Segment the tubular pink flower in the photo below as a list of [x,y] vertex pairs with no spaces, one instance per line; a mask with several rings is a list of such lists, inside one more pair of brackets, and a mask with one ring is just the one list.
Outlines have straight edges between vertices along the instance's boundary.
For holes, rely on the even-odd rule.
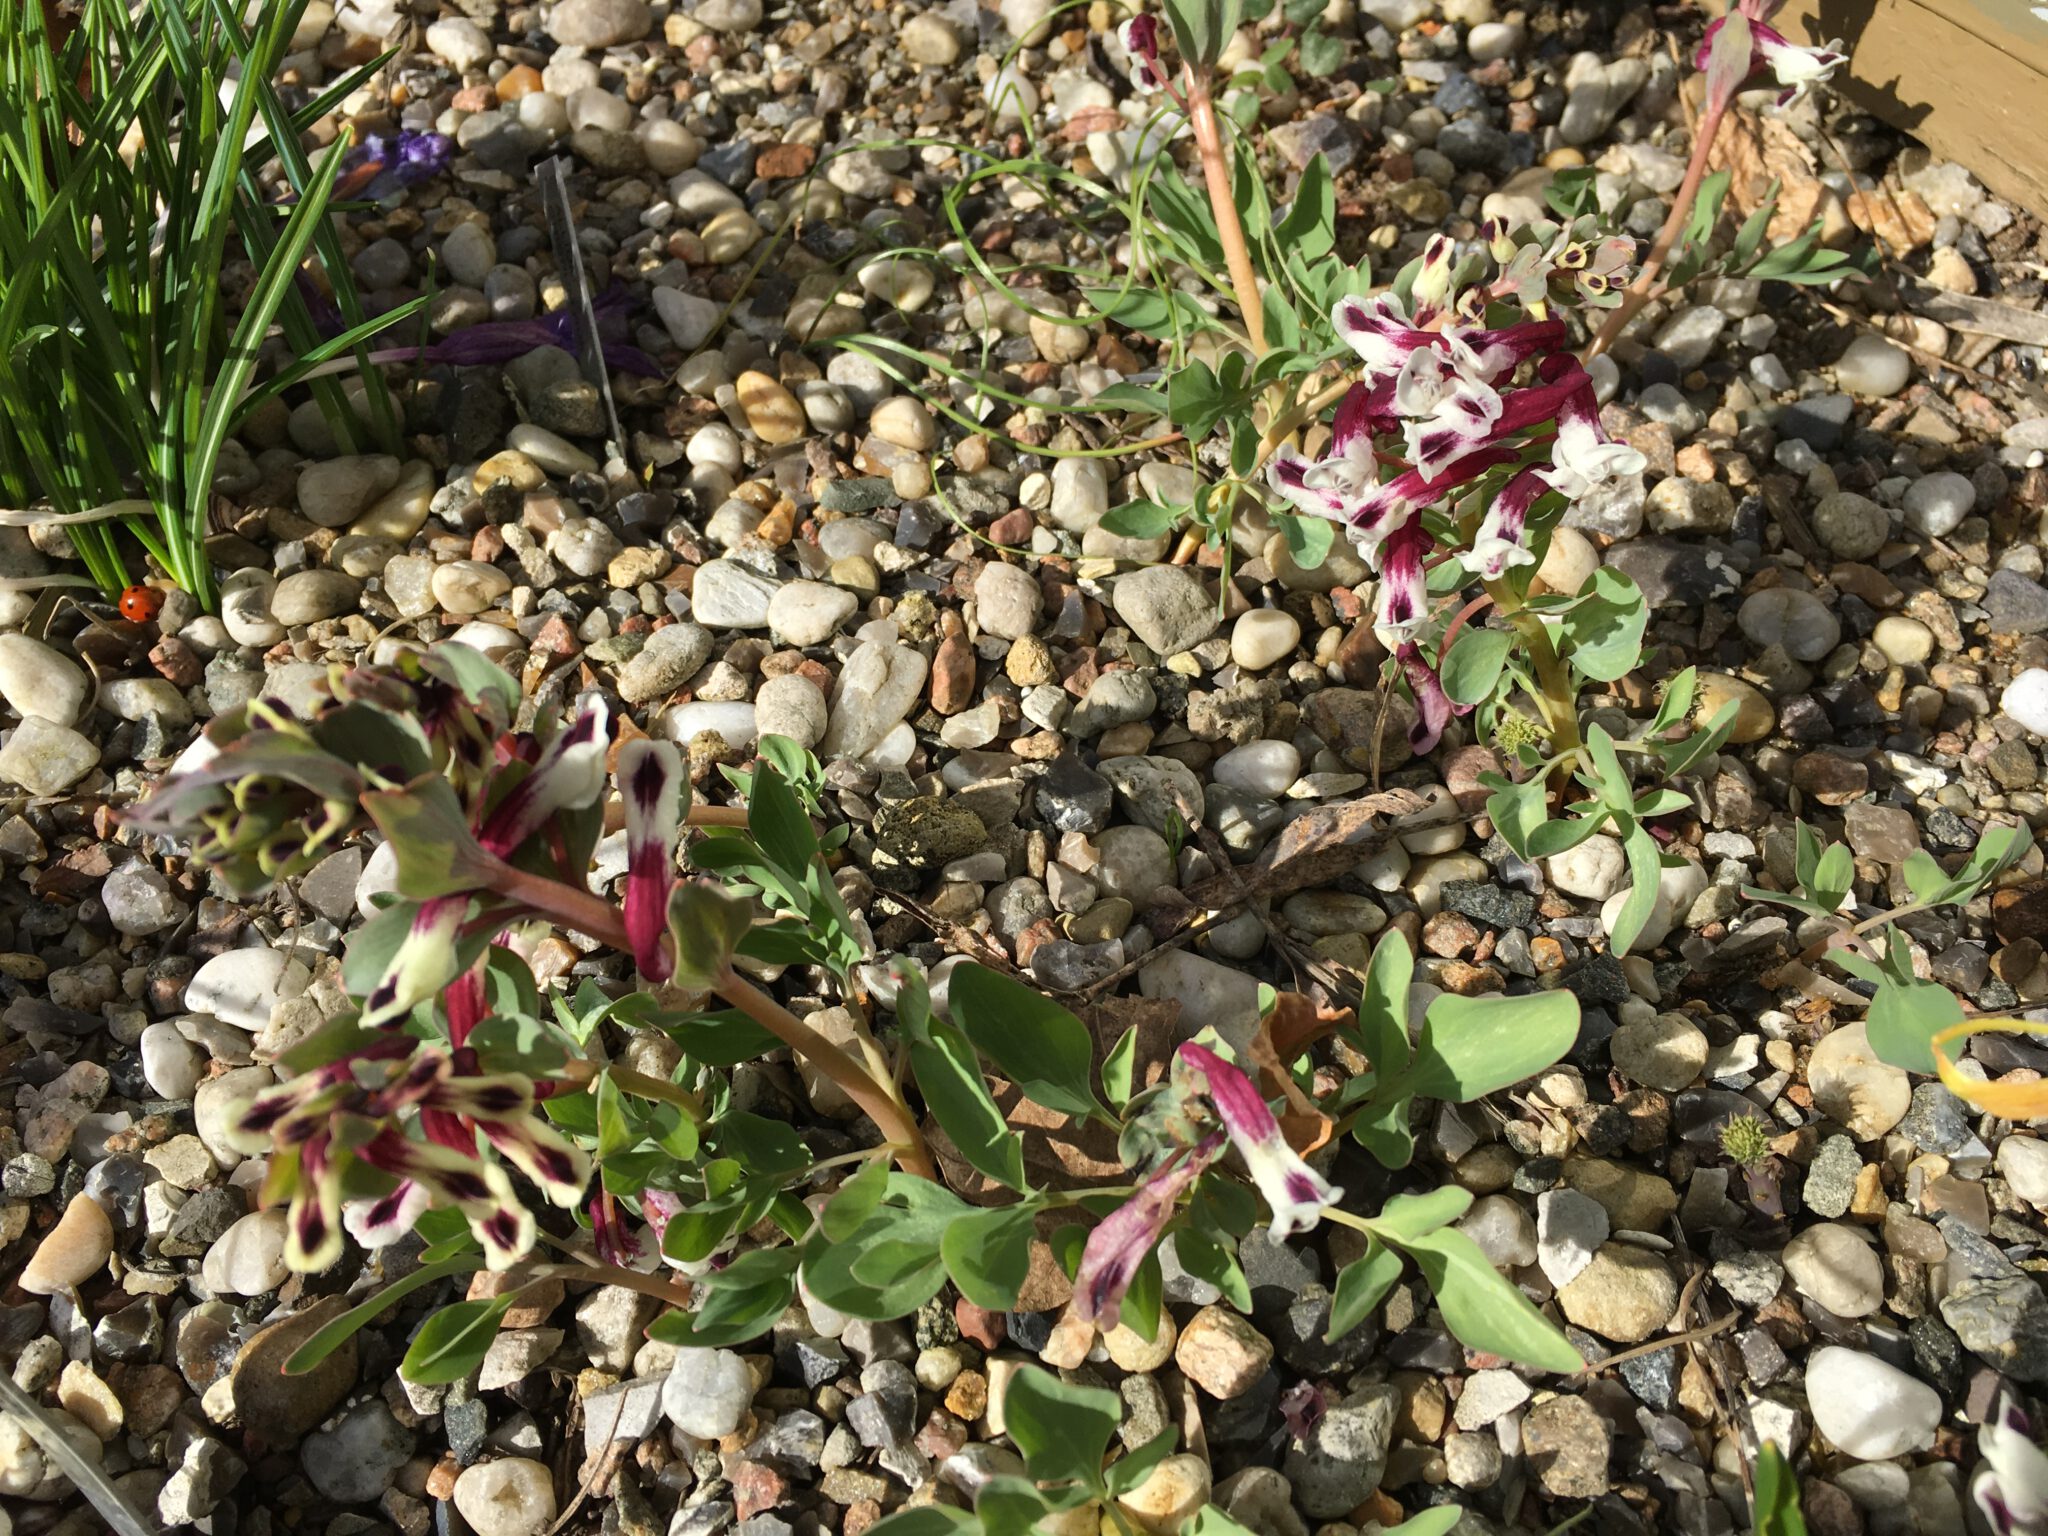
[[1406,676],[1417,707],[1417,718],[1410,728],[1409,737],[1411,748],[1418,757],[1435,749],[1452,716],[1470,713],[1472,706],[1455,706],[1444,691],[1438,671],[1429,665],[1419,648],[1411,641],[1404,641],[1394,653]]
[[1648,465],[1643,455],[1628,445],[1612,442],[1603,430],[1589,382],[1567,394],[1557,414],[1557,435],[1552,447],[1551,466],[1537,471],[1545,483],[1575,504],[1600,503],[1639,489],[1639,478]]
[[1742,5],[1737,12],[1710,23],[1695,56],[1695,67],[1708,73],[1708,108],[1725,107],[1746,78],[1760,71],[1769,71],[1783,89],[1777,105],[1787,106],[1812,86],[1825,81],[1848,60],[1837,41],[1818,48],[1795,45],[1767,22],[1777,7]]
[[557,733],[531,771],[495,807],[478,830],[478,840],[487,851],[501,858],[510,857],[556,815],[591,805],[603,790],[609,733],[607,707],[601,699],[592,699],[573,722]]
[[431,1204],[431,1195],[425,1187],[411,1180],[402,1180],[387,1194],[371,1199],[350,1201],[344,1209],[343,1220],[348,1233],[366,1250],[387,1246],[405,1236]]
[[623,920],[641,975],[651,982],[667,981],[675,966],[666,946],[668,897],[675,880],[674,856],[682,819],[682,794],[686,776],[681,755],[675,744],[641,738],[622,746],[618,760],[618,780],[625,809],[628,859]]
[[1167,85],[1167,76],[1159,57],[1160,30],[1158,18],[1140,11],[1119,28],[1119,36],[1128,58],[1128,73],[1134,88],[1143,94],[1157,92]]
[[1526,545],[1526,523],[1530,508],[1551,488],[1539,469],[1532,468],[1519,471],[1498,491],[1475,534],[1471,549],[1458,557],[1465,570],[1486,580],[1498,579],[1510,567],[1535,563],[1535,554]]
[[316,1273],[329,1267],[341,1256],[344,1245],[340,1198],[341,1166],[333,1160],[330,1136],[324,1131],[298,1149],[296,1182],[288,1209],[284,1258],[288,1269],[301,1273]]
[[1404,420],[1403,432],[1413,467],[1427,478],[1438,478],[1463,454],[1493,438],[1504,411],[1503,398],[1481,375],[1477,358],[1461,343],[1451,339],[1445,346],[1419,350],[1406,361],[1394,387],[1394,405]]
[[1396,296],[1386,293],[1367,298],[1346,298],[1334,306],[1331,317],[1335,332],[1355,349],[1365,364],[1365,376],[1370,383],[1383,376],[1396,374],[1416,351],[1434,345],[1436,334],[1418,329]]
[[419,905],[410,929],[386,968],[365,999],[359,1021],[365,1028],[397,1028],[416,1005],[438,994],[456,975],[459,959],[457,945],[470,900],[467,893],[426,900]]
[[1107,1329],[1115,1327],[1121,1303],[1146,1256],[1152,1252],[1165,1228],[1177,1211],[1179,1199],[1221,1151],[1226,1138],[1219,1132],[1206,1138],[1182,1159],[1151,1174],[1127,1202],[1098,1223],[1087,1239],[1074,1280],[1074,1311],[1083,1320]]
[[387,1125],[356,1151],[361,1162],[424,1188],[432,1197],[461,1211],[484,1249],[487,1266],[497,1271],[509,1267],[531,1248],[536,1230],[533,1217],[518,1200],[504,1171],[496,1166],[431,1143],[412,1141]]
[[2035,1443],[2028,1418],[2008,1396],[2001,1400],[1997,1414],[1980,1428],[1978,1446],[1984,1465],[1971,1482],[1971,1492],[1994,1536],[2048,1536],[2048,1455]]
[[1179,1047],[1175,1065],[1189,1074],[1195,1087],[1208,1098],[1271,1211],[1271,1236],[1276,1240],[1315,1228],[1324,1207],[1340,1200],[1343,1193],[1309,1168],[1287,1143],[1278,1124],[1252,1080],[1245,1073],[1202,1046],[1189,1042]]
[[1403,642],[1423,623],[1427,602],[1426,575],[1422,562],[1434,540],[1419,519],[1411,519],[1389,536],[1381,550],[1378,627]]
[[1417,273],[1409,288],[1413,321],[1417,328],[1427,330],[1450,313],[1453,296],[1453,280],[1457,263],[1455,246],[1448,236],[1439,233],[1431,236],[1426,242]]

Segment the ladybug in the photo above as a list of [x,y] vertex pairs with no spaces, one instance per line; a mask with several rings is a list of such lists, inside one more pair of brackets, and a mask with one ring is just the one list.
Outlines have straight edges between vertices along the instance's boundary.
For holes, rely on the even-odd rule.
[[118,609],[123,618],[136,623],[145,623],[155,619],[164,604],[164,595],[160,590],[144,585],[135,585],[124,589],[118,600]]

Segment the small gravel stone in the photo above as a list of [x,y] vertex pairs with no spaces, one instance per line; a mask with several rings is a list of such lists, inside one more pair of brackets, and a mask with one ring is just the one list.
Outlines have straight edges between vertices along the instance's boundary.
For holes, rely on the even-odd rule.
[[49,1295],[83,1283],[103,1267],[112,1253],[114,1236],[111,1222],[99,1202],[82,1193],[72,1196],[57,1224],[40,1240],[19,1277],[20,1288],[34,1295]]
[[1865,561],[1878,553],[1890,536],[1890,514],[1873,500],[1852,492],[1837,492],[1823,498],[1812,514],[1811,521],[1815,534],[1832,553],[1845,560]]
[[756,1389],[752,1371],[738,1354],[725,1350],[688,1348],[678,1351],[663,1389],[663,1408],[670,1421],[686,1433],[705,1439],[716,1439],[734,1432],[752,1402]]
[[1974,509],[1976,498],[1975,486],[1969,478],[1953,471],[1939,471],[1922,477],[1907,487],[1902,503],[1907,524],[1916,533],[1933,538],[1947,537]]
[[476,1536],[542,1536],[557,1517],[558,1503],[549,1467],[539,1461],[515,1457],[476,1464],[463,1470],[453,1483],[453,1502]]
[[1879,336],[1864,333],[1852,341],[1836,365],[1836,376],[1840,387],[1856,395],[1886,399],[1904,389],[1911,377],[1912,361],[1910,354]]
[[1866,1317],[1883,1305],[1883,1268],[1876,1252],[1853,1228],[1832,1222],[1810,1227],[1797,1234],[1785,1248],[1782,1262],[1798,1290],[1840,1318]]
[[1184,1375],[1212,1396],[1227,1400],[1247,1391],[1265,1370],[1272,1357],[1273,1347],[1243,1315],[1219,1306],[1203,1307],[1182,1331],[1173,1357]]
[[1112,595],[1119,618],[1161,658],[1193,649],[1217,630],[1218,620],[1216,601],[1197,574],[1185,566],[1155,565],[1118,580]]
[[1814,1350],[1807,1363],[1805,1381],[1807,1403],[1817,1429],[1846,1454],[1867,1461],[1878,1461],[1931,1448],[1943,1413],[1942,1398],[1933,1388],[1871,1355],[1827,1344]]
[[1558,1499],[1598,1499],[1609,1491],[1613,1432],[1606,1418],[1585,1397],[1562,1393],[1532,1407],[1524,1417],[1521,1430],[1524,1453],[1547,1492]]
[[1652,1252],[1624,1243],[1604,1243],[1584,1270],[1558,1292],[1558,1302],[1569,1322],[1618,1343],[1630,1344],[1644,1341],[1669,1321],[1678,1304],[1678,1286],[1668,1266]]
[[1705,1066],[1710,1045],[1704,1032],[1683,1013],[1658,1013],[1652,1020],[1622,1025],[1611,1039],[1610,1048],[1616,1069],[1633,1082],[1675,1093],[1693,1083]]

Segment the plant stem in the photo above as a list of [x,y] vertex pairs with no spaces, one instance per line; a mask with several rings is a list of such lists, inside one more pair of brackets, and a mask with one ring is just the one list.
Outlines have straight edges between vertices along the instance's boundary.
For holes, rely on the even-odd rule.
[[[831,1079],[859,1107],[873,1119],[893,1145],[898,1162],[907,1172],[936,1180],[936,1171],[917,1125],[905,1104],[873,1079],[848,1053],[810,1027],[727,966],[712,989]],[[499,862],[490,881],[491,890],[540,914],[622,950],[631,950],[622,915],[610,902],[569,885]]]
[[692,1298],[688,1292],[679,1290],[658,1275],[591,1260],[586,1262],[556,1264],[552,1263],[535,1264],[524,1271],[533,1280],[595,1281],[634,1291],[685,1309],[689,1308]]
[[682,1109],[698,1124],[703,1124],[704,1110],[698,1097],[680,1086],[649,1075],[613,1064],[608,1065],[586,1060],[572,1060],[566,1064],[563,1074],[564,1080],[582,1085],[608,1074],[620,1090],[638,1097],[670,1104]]
[[728,1002],[826,1074],[878,1125],[891,1143],[898,1163],[907,1172],[936,1181],[938,1175],[915,1120],[901,1099],[878,1083],[845,1051],[810,1028],[771,997],[726,966],[714,988]]
[[1652,297],[1657,277],[1692,213],[1709,157],[1725,116],[1726,104],[1711,104],[1699,124],[1685,177],[1673,200],[1670,211],[1639,274],[1586,351],[1584,361],[1590,361],[1609,349],[1634,317]]
[[1504,579],[1484,583],[1485,591],[1522,640],[1541,691],[1536,701],[1543,711],[1554,754],[1568,760],[1576,755],[1582,746],[1578,725],[1576,691],[1540,616],[1529,610]]
[[1187,73],[1187,106],[1203,169],[1207,193],[1246,332],[1255,353],[1262,354],[1267,350],[1264,330],[1262,298],[1233,193],[1229,155],[1211,97],[1208,70],[1190,67]]
[[685,825],[701,827],[728,827],[745,828],[748,824],[748,813],[744,807],[701,805],[692,803],[685,817]]

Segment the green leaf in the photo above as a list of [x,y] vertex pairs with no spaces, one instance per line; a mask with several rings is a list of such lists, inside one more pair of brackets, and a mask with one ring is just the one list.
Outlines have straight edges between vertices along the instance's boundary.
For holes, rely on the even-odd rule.
[[618,1088],[607,1071],[596,1082],[595,1097],[598,1130],[596,1152],[598,1162],[613,1157],[635,1144],[638,1139],[626,1116]]
[[1318,23],[1307,28],[1301,37],[1300,50],[1302,69],[1312,77],[1323,78],[1333,75],[1342,68],[1345,56],[1345,45],[1341,37],[1324,31]]
[[749,793],[747,811],[749,831],[765,854],[786,872],[801,878],[810,868],[819,851],[817,835],[791,788],[765,756],[756,768]]
[[1510,848],[1524,860],[1532,859],[1531,840],[1549,819],[1546,776],[1539,774],[1521,783],[1515,783],[1501,775],[1489,773],[1481,776],[1481,783],[1492,790],[1486,803],[1487,814]]
[[1026,1191],[1030,1188],[1024,1165],[1021,1139],[1010,1127],[987,1086],[976,1053],[961,1030],[935,1018],[928,1021],[926,1041],[910,1045],[912,1071],[928,1107],[964,1159],[979,1172],[1014,1190]]
[[887,1193],[890,1172],[886,1160],[878,1157],[864,1166],[852,1177],[846,1180],[825,1205],[819,1217],[821,1230],[830,1242],[844,1242],[872,1217]]
[[348,1339],[379,1318],[406,1295],[442,1279],[476,1270],[482,1263],[480,1256],[471,1254],[447,1258],[420,1267],[392,1282],[367,1300],[346,1311],[314,1332],[283,1364],[284,1375],[301,1375],[314,1369]]
[[1357,1017],[1368,1058],[1383,1081],[1391,1078],[1407,1067],[1411,1054],[1408,1031],[1408,993],[1412,983],[1414,955],[1404,935],[1391,929],[1378,942],[1369,961]]
[[1148,1342],[1156,1338],[1158,1323],[1163,1303],[1163,1270],[1155,1249],[1143,1258],[1120,1304],[1119,1322]]
[[1623,842],[1633,884],[1617,916],[1610,938],[1609,951],[1616,956],[1626,955],[1653,913],[1658,897],[1662,865],[1655,840],[1645,827],[1636,824]]
[[1377,1091],[1361,1110],[1353,1126],[1353,1138],[1383,1166],[1393,1169],[1405,1168],[1413,1158],[1414,1138],[1410,1123],[1411,1093]]
[[1424,1273],[1451,1332],[1468,1347],[1551,1372],[1567,1373],[1582,1370],[1586,1362],[1558,1330],[1544,1318],[1518,1289],[1500,1275],[1470,1238],[1453,1228],[1442,1228],[1401,1244]]
[[423,775],[402,789],[365,794],[360,803],[393,848],[398,863],[396,886],[400,896],[422,901],[473,889],[486,882],[489,861],[469,830],[467,819],[451,785],[438,774]]
[[1111,1497],[1120,1497],[1139,1485],[1173,1451],[1178,1439],[1178,1431],[1171,1426],[1109,1466],[1104,1482]]
[[798,1250],[786,1247],[754,1250],[736,1256],[724,1269],[712,1271],[700,1278],[704,1298],[695,1312],[668,1311],[647,1328],[648,1338],[685,1347],[728,1348],[760,1336],[770,1328],[795,1299]]
[[1190,1276],[1216,1287],[1230,1304],[1241,1312],[1250,1313],[1252,1304],[1248,1282],[1236,1256],[1208,1233],[1194,1227],[1186,1227],[1177,1231],[1172,1238],[1181,1268]]
[[1399,1278],[1403,1267],[1401,1258],[1377,1238],[1368,1236],[1365,1255],[1339,1271],[1333,1296],[1330,1321],[1326,1333],[1326,1342],[1335,1343],[1363,1323],[1380,1304]]
[[939,1504],[929,1504],[897,1511],[884,1517],[868,1528],[869,1536],[962,1536],[971,1529],[978,1529],[978,1522],[967,1511]]
[[1183,510],[1148,500],[1128,502],[1113,508],[1102,517],[1099,526],[1117,536],[1143,540],[1162,537],[1170,533],[1183,515]]
[[428,1316],[409,1346],[400,1365],[400,1375],[408,1381],[421,1386],[442,1385],[460,1380],[478,1368],[497,1334],[501,1319],[515,1301],[518,1292],[507,1292],[488,1299],[456,1303]]
[[1323,564],[1334,544],[1336,526],[1326,519],[1285,513],[1275,515],[1290,555],[1302,570],[1315,570]]
[[1658,736],[1680,723],[1690,712],[1697,687],[1697,668],[1687,667],[1674,676],[1666,685],[1658,710],[1653,720],[1648,734],[1653,737]]
[[1754,1475],[1753,1522],[1754,1536],[1807,1536],[1808,1529],[1801,1512],[1798,1483],[1781,1450],[1774,1441],[1765,1441],[1759,1449]]
[[1880,1060],[1914,1073],[1933,1074],[1937,1068],[1930,1041],[1937,1032],[1963,1022],[1966,1014],[1957,998],[1946,988],[1932,981],[1916,980],[1906,983],[1888,980],[1879,985],[1867,1015],[1866,1031],[1871,1047]]
[[1601,567],[1595,574],[1586,593],[1566,613],[1560,625],[1565,659],[1583,676],[1601,682],[1617,681],[1638,663],[1648,619],[1648,606],[1632,579],[1611,567]]
[[1722,705],[1704,727],[1678,743],[1663,746],[1658,749],[1667,776],[1673,777],[1686,772],[1709,755],[1719,750],[1732,732],[1740,711],[1739,702],[1731,700]]
[[1592,759],[1596,783],[1602,802],[1611,811],[1624,816],[1631,814],[1633,792],[1629,776],[1621,764],[1611,736],[1604,728],[1596,724],[1587,731],[1585,744]]
[[1105,1098],[1113,1109],[1121,1111],[1129,1104],[1134,1088],[1138,1027],[1134,1025],[1126,1029],[1105,1057],[1100,1076]]
[[1092,1092],[1092,1040],[1086,1027],[1071,1013],[1043,995],[1007,977],[970,961],[953,970],[948,988],[951,1012],[974,1046],[991,1059],[1034,1102],[1063,1113],[1087,1117],[1103,1113]]
[[1546,822],[1534,829],[1529,836],[1529,858],[1548,858],[1582,844],[1605,826],[1610,815],[1603,807],[1587,807],[1585,813]]
[[[1282,250],[1313,263],[1334,249],[1336,204],[1334,184],[1325,155],[1318,152],[1302,170],[1291,208],[1275,227],[1275,239]],[[1317,76],[1332,72],[1312,64],[1309,36],[1304,36],[1301,43],[1303,67]],[[1326,0],[1306,0],[1319,15]],[[1325,35],[1313,30],[1310,35],[1322,40]],[[1335,42],[1340,63],[1342,42]],[[1289,9],[1302,2],[1294,0]],[[1302,25],[1308,17],[1295,21]]]
[[1468,628],[1461,631],[1441,665],[1441,680],[1447,696],[1456,704],[1477,706],[1493,696],[1506,660],[1515,642],[1510,631]]
[[1429,1007],[1413,1062],[1400,1079],[1400,1090],[1424,1097],[1468,1102],[1529,1079],[1561,1059],[1576,1041],[1580,1011],[1577,997],[1560,987],[1551,991],[1514,996],[1467,997],[1446,993],[1435,999]]
[[751,904],[703,880],[680,880],[671,891],[667,918],[676,964],[672,984],[680,989],[713,990],[752,923]]
[[1012,1377],[1001,1407],[1007,1431],[1024,1457],[1033,1478],[1042,1482],[1078,1482],[1092,1487],[1100,1484],[1103,1458],[1121,1417],[1122,1401],[1114,1392],[1065,1383],[1036,1365],[1026,1365]]
[[1447,1536],[1462,1520],[1465,1511],[1455,1505],[1446,1505],[1426,1510],[1394,1527],[1384,1529],[1383,1536]]
[[990,1311],[1008,1311],[1014,1309],[1029,1268],[1030,1248],[1035,1232],[1036,1204],[1030,1203],[978,1211],[949,1223],[941,1240],[941,1256],[946,1269],[963,1296],[974,1305]]
[[1253,1532],[1230,1517],[1214,1504],[1206,1504],[1196,1512],[1194,1517],[1183,1529],[1183,1536],[1254,1536]]
[[1372,1223],[1374,1230],[1389,1241],[1405,1242],[1445,1226],[1459,1219],[1470,1209],[1473,1198],[1470,1190],[1447,1185],[1424,1194],[1414,1195],[1397,1195],[1389,1199]]

